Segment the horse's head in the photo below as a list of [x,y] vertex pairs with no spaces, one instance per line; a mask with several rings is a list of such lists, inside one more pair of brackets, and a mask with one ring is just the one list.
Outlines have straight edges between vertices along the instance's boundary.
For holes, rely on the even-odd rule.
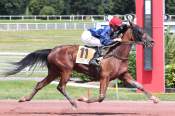
[[131,22],[129,22],[130,25],[128,27],[123,36],[123,41],[135,41],[133,42],[142,44],[146,47],[152,47],[154,42],[150,36],[145,32],[144,31],[142,28],[137,25],[136,25]]

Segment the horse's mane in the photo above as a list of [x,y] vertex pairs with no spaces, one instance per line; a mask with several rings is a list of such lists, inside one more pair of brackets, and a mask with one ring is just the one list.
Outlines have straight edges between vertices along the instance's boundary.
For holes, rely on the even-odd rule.
[[[133,24],[129,26],[128,25],[124,25],[122,29],[123,30],[119,30],[123,33],[123,35],[128,31],[126,30],[131,29],[132,31],[133,36],[135,37],[135,41],[140,41],[141,36],[142,34],[141,33],[143,30],[138,26],[134,24]],[[122,42],[117,41],[115,42],[111,45],[107,46],[109,47],[107,52],[106,53],[107,57],[109,55],[107,54],[111,54],[109,53],[114,50],[114,49],[122,44]]]
[[[121,44],[121,42],[119,41],[117,41],[112,44],[106,47],[109,47],[109,49],[107,53],[108,53],[115,48]],[[124,33],[131,27],[127,25],[123,25],[123,28],[119,31],[124,34]]]
[[132,24],[132,28],[131,26],[132,30],[132,32],[135,39],[135,41],[141,41],[142,36],[144,32],[143,33],[143,29],[138,26],[139,25]]

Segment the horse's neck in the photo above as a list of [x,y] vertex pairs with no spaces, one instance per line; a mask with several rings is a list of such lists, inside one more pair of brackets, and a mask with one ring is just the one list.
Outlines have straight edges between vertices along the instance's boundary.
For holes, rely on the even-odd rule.
[[121,45],[117,47],[112,51],[112,55],[115,57],[117,57],[123,59],[127,59],[129,55],[132,45],[130,44],[121,44]]
[[132,34],[130,27],[123,35],[121,44],[117,44],[115,45],[111,48],[113,50],[110,50],[110,53],[109,51],[106,57],[108,57],[112,56],[122,60],[127,60],[129,55],[130,49],[131,51],[132,44],[130,42],[132,41],[129,39],[133,39],[132,38],[131,32]]
[[131,41],[130,39],[132,38],[131,33],[131,29],[129,28],[124,34],[122,38],[122,41],[123,43],[115,48],[113,51],[113,56],[120,57],[122,58],[120,59],[124,58],[122,59],[127,59],[129,55],[132,45],[132,44],[126,42]]

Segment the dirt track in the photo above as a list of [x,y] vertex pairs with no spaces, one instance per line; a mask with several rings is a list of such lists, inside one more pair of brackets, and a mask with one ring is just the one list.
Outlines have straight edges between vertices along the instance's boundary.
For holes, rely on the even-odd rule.
[[125,101],[105,101],[101,103],[86,104],[86,103],[77,102],[78,106],[78,110],[72,110],[71,106],[70,105],[67,101],[34,101],[23,103],[19,103],[16,101],[9,100],[5,101],[0,101],[0,116],[175,116],[175,102],[161,102],[158,104],[154,104],[148,101],[149,102],[137,101],[139,102]]

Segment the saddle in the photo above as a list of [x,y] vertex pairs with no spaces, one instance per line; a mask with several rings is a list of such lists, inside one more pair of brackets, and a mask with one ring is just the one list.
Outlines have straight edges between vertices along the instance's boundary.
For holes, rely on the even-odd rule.
[[120,45],[119,44],[122,42],[113,42],[113,43],[107,46],[99,46],[101,47],[97,46],[86,46],[88,45],[83,46],[79,46],[79,48],[76,59],[76,63],[85,64],[89,64],[90,60],[91,62],[93,58],[99,58],[101,57],[106,58],[104,57],[108,55],[107,54],[115,47]]
[[113,42],[112,44],[105,46],[91,46],[85,45],[85,47],[94,49],[99,55],[101,57],[107,55],[112,48],[120,45],[121,42],[119,41],[115,41],[117,42]]

